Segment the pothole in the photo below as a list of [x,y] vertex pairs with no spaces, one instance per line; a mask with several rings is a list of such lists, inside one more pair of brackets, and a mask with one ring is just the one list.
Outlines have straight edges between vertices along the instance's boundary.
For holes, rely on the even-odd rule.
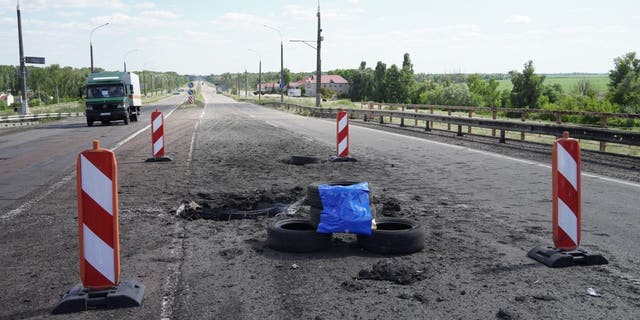
[[176,215],[181,218],[188,220],[206,219],[215,220],[254,219],[261,217],[270,217],[281,214],[292,215],[296,213],[304,198],[301,193],[303,188],[297,187],[286,193],[276,193],[264,190],[249,191],[245,193],[218,193],[214,194],[204,193],[198,193],[196,196],[202,200],[193,200],[189,199],[183,200],[176,210]]

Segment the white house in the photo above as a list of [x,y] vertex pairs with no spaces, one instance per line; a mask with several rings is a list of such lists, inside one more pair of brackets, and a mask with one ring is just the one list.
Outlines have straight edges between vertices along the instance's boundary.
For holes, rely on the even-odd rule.
[[[321,88],[325,88],[334,92],[338,94],[348,94],[349,90],[349,83],[344,78],[339,75],[321,75]],[[311,76],[311,77],[304,79],[305,95],[308,96],[316,96],[316,76]]]
[[0,96],[0,100],[5,102],[6,107],[7,106],[11,106],[14,102],[14,97],[10,93],[6,94],[5,93],[1,93]]

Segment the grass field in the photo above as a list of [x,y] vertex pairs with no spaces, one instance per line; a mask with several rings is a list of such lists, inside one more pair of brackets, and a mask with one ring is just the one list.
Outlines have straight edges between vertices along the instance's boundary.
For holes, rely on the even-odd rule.
[[[560,84],[565,94],[573,92],[575,90],[578,80],[585,79],[589,81],[599,96],[605,95],[608,89],[607,86],[609,82],[608,74],[600,74],[598,75],[547,75],[544,84],[547,85]],[[511,90],[513,86],[512,85],[511,80],[498,80],[499,84],[498,88],[500,91],[505,90]]]

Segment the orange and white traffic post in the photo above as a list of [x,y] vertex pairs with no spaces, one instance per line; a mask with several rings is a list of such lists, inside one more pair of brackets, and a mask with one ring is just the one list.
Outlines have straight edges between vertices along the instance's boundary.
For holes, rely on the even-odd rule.
[[120,281],[119,229],[118,216],[117,164],[114,152],[107,149],[101,148],[98,140],[94,140],[92,149],[83,151],[78,155],[76,164],[77,178],[79,253],[79,264],[81,283],[68,291],[51,313],[57,314],[83,311],[91,307],[117,308],[137,306],[141,305],[144,292],[144,284],[134,280]]
[[565,131],[562,136],[553,143],[552,154],[552,228],[554,247],[538,246],[529,251],[528,256],[550,267],[566,267],[576,265],[591,265],[608,264],[607,260],[599,254],[595,254],[579,248],[581,235],[581,156],[579,142],[569,137],[569,133]]
[[83,286],[92,289],[103,289],[116,286],[119,282],[120,267],[119,248],[117,174],[117,165],[114,152],[99,147],[99,140],[94,140],[93,149],[84,151],[78,155],[77,164],[78,220],[80,259],[80,274]]
[[171,159],[165,156],[165,150],[164,127],[164,116],[162,112],[157,109],[151,113],[151,129],[152,145],[151,143],[153,157],[146,160],[146,162],[154,162],[171,161]]
[[347,157],[349,154],[349,119],[347,111],[339,111],[337,115],[337,157]]
[[581,176],[580,172],[581,164],[581,158],[580,147],[578,141],[569,137],[568,132],[564,132],[562,138],[557,140],[553,143],[552,154],[552,188],[553,196],[552,200],[553,210],[552,228],[553,230],[553,239],[555,247],[567,251],[574,250],[579,246],[581,234]]

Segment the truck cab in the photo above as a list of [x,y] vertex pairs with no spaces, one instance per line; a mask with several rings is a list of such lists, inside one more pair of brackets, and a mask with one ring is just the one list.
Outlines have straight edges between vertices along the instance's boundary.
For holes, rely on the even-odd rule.
[[139,79],[136,74],[129,72],[102,72],[100,73],[92,73],[87,77],[86,88],[86,101],[85,99],[87,125],[92,126],[94,121],[100,121],[104,124],[108,124],[111,121],[117,121],[122,120],[126,126],[131,121],[136,121],[140,113],[141,100]]

